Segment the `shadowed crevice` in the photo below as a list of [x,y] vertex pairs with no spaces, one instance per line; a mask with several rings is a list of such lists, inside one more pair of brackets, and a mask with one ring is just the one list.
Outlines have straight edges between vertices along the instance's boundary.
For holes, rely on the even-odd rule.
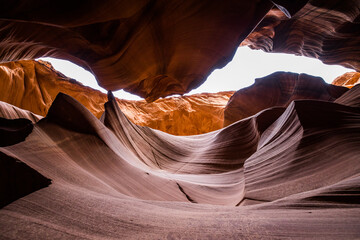
[[191,203],[198,203],[196,201],[192,199],[189,195],[185,193],[184,189],[178,184],[180,183],[176,183],[179,189],[186,197]]
[[24,163],[17,159],[0,152],[0,208],[1,208],[20,198],[40,189],[46,187],[51,184],[51,180],[45,177]]
[[0,147],[8,146],[24,141],[27,136],[32,132],[33,127],[32,122],[28,119],[11,119],[1,118],[0,116]]

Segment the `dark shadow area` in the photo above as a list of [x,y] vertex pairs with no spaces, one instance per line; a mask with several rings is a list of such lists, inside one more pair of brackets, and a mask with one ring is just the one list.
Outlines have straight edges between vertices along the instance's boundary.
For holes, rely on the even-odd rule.
[[1,208],[14,201],[24,196],[42,188],[46,187],[51,184],[51,180],[45,177],[36,171],[17,159],[0,152],[0,208]]

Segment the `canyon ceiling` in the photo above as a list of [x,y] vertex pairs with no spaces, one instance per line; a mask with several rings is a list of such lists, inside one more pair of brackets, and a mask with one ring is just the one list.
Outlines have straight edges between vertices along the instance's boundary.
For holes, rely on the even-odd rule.
[[169,95],[186,93],[203,83],[212,70],[225,66],[231,59],[238,46],[242,43],[257,49],[278,52],[293,53],[318,58],[326,63],[339,64],[359,70],[358,55],[360,50],[359,43],[360,38],[358,22],[360,4],[358,0],[336,1],[273,1],[292,18],[288,19],[283,13],[273,8],[273,3],[267,0],[255,1],[224,1],[220,4],[212,1],[155,1],[151,0],[135,1],[81,1],[71,2],[57,0],[48,2],[40,1],[1,1],[0,20],[0,60],[4,62],[25,59],[32,59],[46,56],[67,59],[93,72],[101,86],[109,90],[123,89],[152,101]]
[[[183,94],[202,84],[213,70],[225,66],[241,44],[269,52],[281,52],[317,58],[327,64],[340,64],[360,72],[360,1],[354,0],[200,1],[196,0],[176,1],[154,0],[125,1],[105,0],[71,1],[8,1],[0,0],[0,78],[1,96],[0,111],[0,238],[9,239],[59,238],[108,239],[180,239],[184,238],[215,239],[274,239],[285,238],[358,239],[360,234],[360,85],[354,85],[359,78],[357,73],[344,75],[335,81],[338,86],[326,84],[322,79],[304,74],[277,72],[255,81],[253,86],[233,93],[203,94],[183,98],[158,99],[174,94]],[[32,61],[40,57],[52,57],[70,60],[94,73],[99,84],[109,91],[107,97],[57,73],[48,63]],[[116,100],[110,91],[124,89],[145,98],[148,103]]]

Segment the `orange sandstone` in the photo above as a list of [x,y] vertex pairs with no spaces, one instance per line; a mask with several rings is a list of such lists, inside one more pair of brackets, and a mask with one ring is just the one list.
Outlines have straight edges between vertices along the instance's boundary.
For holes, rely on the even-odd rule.
[[351,88],[357,84],[359,84],[360,82],[360,73],[358,72],[348,72],[336,78],[332,83],[333,85],[342,86],[349,88]]
[[[0,88],[3,94],[0,95],[0,100],[30,111],[39,115],[45,116],[54,99],[59,92],[72,96],[87,108],[99,119],[104,111],[104,104],[107,100],[106,94],[83,85],[75,80],[68,78],[53,68],[49,63],[42,61],[37,62],[29,60],[27,61],[21,61],[0,64]],[[190,96],[164,98],[148,104],[145,100],[139,101],[117,99],[118,104],[127,117],[136,124],[149,127],[177,135],[189,135],[205,133],[219,129],[223,126],[224,112],[224,108],[233,92],[222,92],[220,93],[209,93],[197,94]]]

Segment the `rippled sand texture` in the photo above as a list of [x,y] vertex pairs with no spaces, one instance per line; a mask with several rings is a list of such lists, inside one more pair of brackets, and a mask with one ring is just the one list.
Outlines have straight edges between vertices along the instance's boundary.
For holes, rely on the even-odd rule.
[[[18,159],[53,183],[48,186],[23,197],[0,210],[0,235],[4,238],[64,237],[105,238],[174,238],[178,237],[199,238],[280,238],[285,237],[342,238],[346,239],[359,237],[360,231],[359,215],[360,155],[360,114],[358,94],[359,87],[355,86],[335,102],[304,100],[292,102],[287,108],[268,109],[220,130],[201,135],[187,136],[175,136],[145,127],[134,125],[124,116],[110,92],[103,117],[99,120],[73,98],[63,94],[58,95],[45,118],[35,124],[32,131],[23,142],[0,148],[0,153],[10,159]],[[19,172],[15,172],[22,181],[26,181]]]

